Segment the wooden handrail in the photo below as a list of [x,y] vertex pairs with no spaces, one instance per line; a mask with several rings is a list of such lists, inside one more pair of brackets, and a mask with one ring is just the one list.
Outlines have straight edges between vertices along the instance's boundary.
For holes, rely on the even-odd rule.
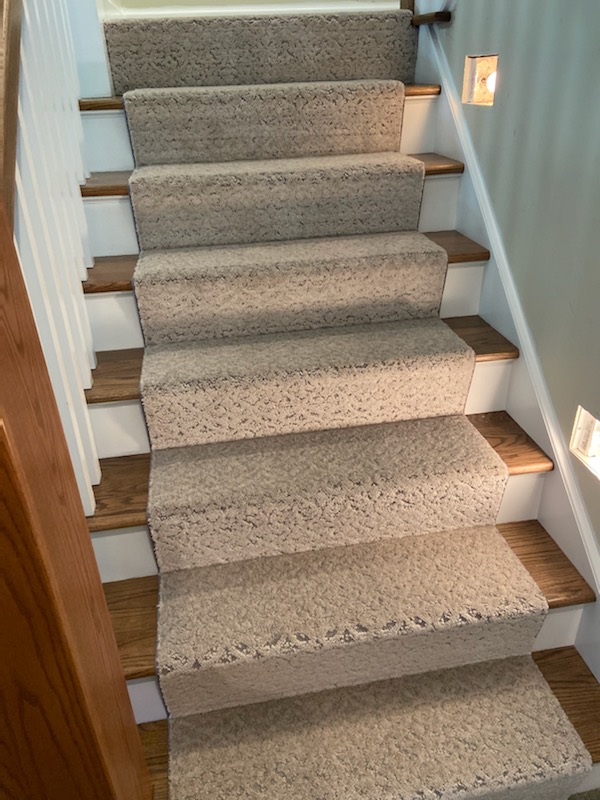
[[413,16],[412,25],[415,26],[450,23],[452,16],[451,11],[439,11],[430,13]]
[[16,163],[20,54],[22,11],[22,0],[0,0],[0,6],[2,10],[2,30],[3,38],[2,61],[2,94],[0,130],[2,158],[0,160],[0,177],[10,227],[14,226],[15,181]]
[[13,222],[20,45],[21,0],[5,0],[0,5],[3,21],[0,42],[2,120],[0,125],[2,182],[0,197],[0,531],[0,636],[4,652],[0,661],[0,703],[4,736],[0,753],[0,794],[7,800],[44,797],[53,800],[148,800],[150,793],[149,777],[129,698],[69,452],[14,242]]

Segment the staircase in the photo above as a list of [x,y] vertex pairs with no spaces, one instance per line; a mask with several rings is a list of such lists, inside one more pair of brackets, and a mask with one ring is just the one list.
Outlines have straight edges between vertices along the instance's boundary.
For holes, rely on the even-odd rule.
[[[503,410],[502,401],[518,349],[476,315],[486,249],[449,227],[463,164],[443,156],[405,149],[420,137],[403,124],[410,100],[437,89],[414,86],[416,32],[410,12],[395,13],[124,20],[105,25],[115,91],[123,95],[136,166],[131,175],[125,151],[84,186],[92,231],[116,223],[85,285],[102,350],[88,402],[101,453],[103,479],[96,491],[97,511],[90,523],[128,679],[143,680],[156,674],[170,717],[170,800],[206,797],[429,798],[566,800],[586,776],[598,737],[570,724],[575,715],[544,678],[559,655],[531,654],[558,609],[594,601],[594,594],[537,522],[535,488],[553,463]],[[115,541],[141,561],[130,574],[113,566]],[[117,98],[85,105],[89,113],[122,107]],[[148,523],[160,576],[153,577],[144,525]],[[141,254],[132,252],[131,202]],[[161,725],[145,732],[154,747]],[[140,319],[131,312],[134,287]]]

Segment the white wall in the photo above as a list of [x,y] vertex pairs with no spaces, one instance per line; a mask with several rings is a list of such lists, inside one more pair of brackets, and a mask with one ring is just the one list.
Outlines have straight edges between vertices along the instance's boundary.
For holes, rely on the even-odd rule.
[[[570,5],[558,0],[451,0],[444,5],[453,12],[452,25],[438,27],[437,35],[460,91],[465,55],[499,53],[499,76],[494,107],[462,106],[496,215],[519,295],[531,330],[564,437],[569,438],[577,403],[600,417],[600,268],[595,233],[600,227],[600,107],[595,86],[600,69],[600,4],[595,0],[578,0]],[[596,533],[600,538],[600,484],[574,459],[575,469]]]

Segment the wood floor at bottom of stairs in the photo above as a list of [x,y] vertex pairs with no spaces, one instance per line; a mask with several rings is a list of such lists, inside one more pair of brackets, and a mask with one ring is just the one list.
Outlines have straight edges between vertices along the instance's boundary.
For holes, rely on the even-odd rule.
[[[595,764],[600,763],[600,685],[574,647],[568,647],[534,653],[533,657],[538,667],[589,751]],[[152,782],[155,800],[168,800],[168,724],[165,719],[158,722],[145,723],[138,726]]]

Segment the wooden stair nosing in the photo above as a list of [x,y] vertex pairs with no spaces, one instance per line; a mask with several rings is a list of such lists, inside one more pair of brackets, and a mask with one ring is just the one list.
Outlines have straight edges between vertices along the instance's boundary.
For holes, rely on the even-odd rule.
[[[84,293],[91,294],[108,292],[131,291],[133,274],[139,254],[99,257],[94,259],[94,267],[88,270],[88,278],[83,284]],[[440,231],[423,234],[447,251],[449,264],[458,264],[487,261],[490,257],[490,251],[457,231]]]
[[449,11],[438,11],[429,13],[414,15],[411,24],[416,27],[424,25],[441,24],[446,24],[452,21],[452,13]]
[[[600,727],[597,722],[600,717],[600,686],[574,646],[555,650],[541,651],[532,655],[539,669],[590,753],[594,764],[600,763]],[[139,731],[154,790],[154,800],[168,800],[168,720],[155,721],[137,726]]]
[[[139,385],[143,354],[143,348],[132,348],[127,350],[101,351],[97,353],[97,366],[93,372],[93,386],[85,391],[88,404],[108,402],[120,402],[139,399]],[[518,358],[519,354],[518,348],[478,316],[472,316],[449,318],[443,321],[474,350],[476,363],[505,360]]]
[[[109,96],[105,97],[83,98],[79,99],[79,109],[83,112],[88,112],[112,110],[122,110],[124,105],[122,96]],[[441,86],[438,84],[405,84],[405,97],[438,96],[441,92]]]
[[[145,525],[150,461],[149,453],[100,460],[102,479],[100,484],[95,487],[96,513],[88,519],[88,527],[91,533]],[[509,475],[536,474],[551,471],[554,467],[552,461],[505,411],[468,416],[471,421],[507,465]]]
[[[120,171],[93,172],[87,180],[81,187],[81,194],[83,198],[129,196],[129,180],[132,170]],[[418,153],[411,156],[423,162],[425,166],[425,175],[430,177],[444,175],[455,175],[464,173],[464,163],[454,159],[435,153]]]
[[[104,591],[111,617],[123,668],[127,679],[151,677],[155,674],[155,662],[158,591],[158,576],[148,576],[104,584]],[[551,609],[595,602],[596,597],[592,589],[539,523],[533,520],[529,521],[498,525],[499,529],[509,545],[544,594]]]

